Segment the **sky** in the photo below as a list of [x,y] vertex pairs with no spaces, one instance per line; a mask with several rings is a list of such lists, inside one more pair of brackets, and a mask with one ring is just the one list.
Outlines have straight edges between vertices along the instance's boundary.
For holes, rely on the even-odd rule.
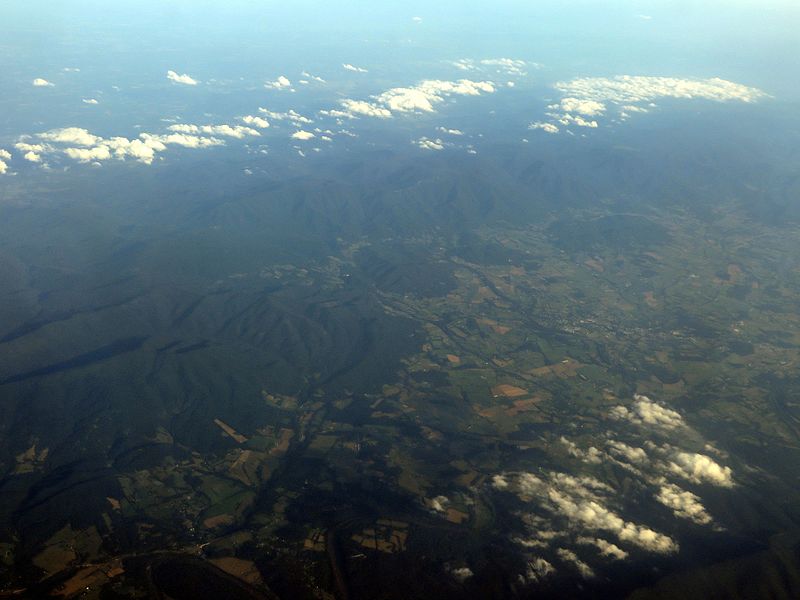
[[[528,143],[532,134],[584,135],[659,111],[677,98],[724,103],[759,104],[765,110],[782,111],[800,98],[800,82],[795,76],[800,48],[800,7],[790,2],[662,2],[654,1],[330,3],[224,2],[33,2],[0,5],[3,34],[0,58],[0,139],[6,176],[32,168],[66,167],[70,160],[89,165],[128,158],[148,165],[166,158],[164,146],[215,149],[244,143],[249,151],[266,154],[287,151],[302,157],[334,147],[337,139],[363,136],[364,143],[377,143],[367,132],[395,143],[399,134],[421,150],[436,151],[454,147],[473,154],[489,123],[485,116],[512,104],[506,124],[518,143]],[[84,130],[101,141],[118,139],[114,147],[92,151],[98,144],[74,144],[55,132],[70,128]],[[150,147],[130,153],[119,147],[123,138]],[[628,91],[623,95],[617,78],[627,78]],[[27,147],[44,145],[44,154]],[[446,117],[461,114],[461,124]],[[638,97],[631,85],[645,93]]]

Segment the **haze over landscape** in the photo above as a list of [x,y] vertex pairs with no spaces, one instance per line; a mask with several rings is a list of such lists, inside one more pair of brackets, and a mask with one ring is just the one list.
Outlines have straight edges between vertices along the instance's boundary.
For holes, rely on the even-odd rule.
[[188,598],[795,598],[800,596],[800,212],[800,7],[790,2],[650,1],[326,3],[36,1],[0,5],[0,443],[0,597]]

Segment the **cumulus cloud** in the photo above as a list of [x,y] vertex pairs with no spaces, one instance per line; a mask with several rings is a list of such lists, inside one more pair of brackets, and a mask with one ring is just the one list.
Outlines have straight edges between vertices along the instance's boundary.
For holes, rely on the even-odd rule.
[[253,128],[237,125],[232,126],[227,124],[215,125],[176,124],[175,124],[168,127],[168,130],[192,135],[204,134],[211,135],[217,135],[239,139],[249,136],[260,136],[259,132]]
[[8,166],[6,162],[4,160],[0,159],[0,175],[6,174],[8,170]]
[[50,150],[49,145],[37,144],[32,144],[22,141],[15,143],[15,148],[19,151],[23,153],[23,158],[27,161],[37,163],[41,162],[43,153]]
[[579,559],[576,553],[571,550],[563,548],[558,548],[556,553],[562,561],[572,564],[584,578],[590,578],[594,576],[594,572],[589,565]]
[[482,93],[493,93],[496,89],[490,81],[473,81],[466,79],[461,79],[457,81],[426,80],[411,88],[398,87],[388,90],[377,97],[378,102],[384,105],[391,110],[399,112],[433,112],[435,104],[442,102],[447,96],[456,95],[478,96]]
[[291,135],[292,139],[304,141],[309,140],[317,136],[313,133],[308,131],[302,130],[298,130]]
[[460,568],[452,569],[450,572],[457,581],[463,582],[474,575],[471,569],[467,567],[462,567]]
[[193,86],[197,85],[200,82],[187,74],[179,74],[173,70],[168,70],[166,75],[169,80],[175,83]]
[[761,90],[719,78],[701,79],[689,79],[624,75],[610,78],[600,77],[580,78],[556,83],[554,87],[565,96],[558,102],[547,107],[553,112],[546,113],[554,122],[566,126],[597,128],[598,122],[590,117],[605,117],[609,102],[617,105],[620,120],[625,120],[634,112],[648,112],[641,104],[654,106],[653,101],[660,98],[701,99],[720,102],[737,101],[751,103],[769,96]]
[[604,453],[595,447],[591,446],[585,450],[581,449],[573,442],[562,436],[559,441],[566,446],[568,453],[572,456],[590,464],[599,464],[603,461]]
[[754,102],[768,96],[761,90],[719,78],[701,79],[686,79],[663,77],[633,76],[618,76],[611,78],[579,78],[569,81],[556,83],[554,87],[566,95],[586,100],[594,100],[600,102],[609,101],[621,104],[629,104],[652,101],[659,98],[703,99],[722,102],[731,101]]
[[282,75],[275,80],[264,83],[264,88],[282,90],[291,88],[291,82],[286,76]]
[[648,456],[645,450],[639,447],[633,447],[621,442],[614,440],[610,440],[607,444],[610,452],[618,457],[622,458],[631,463],[640,465],[648,462]]
[[577,539],[577,543],[582,544],[595,546],[599,551],[601,555],[618,560],[622,560],[628,557],[628,553],[620,548],[616,545],[604,539],[600,538],[586,537],[584,536]]
[[525,578],[529,581],[534,582],[539,581],[551,574],[555,572],[555,568],[546,560],[540,557],[536,557],[528,562]]
[[7,173],[8,169],[8,165],[5,161],[11,159],[11,153],[4,149],[0,148],[0,175]]
[[67,156],[80,162],[86,162],[101,161],[110,159],[112,155],[109,147],[105,145],[99,145],[91,148],[78,148],[70,147],[65,149],[64,152]]
[[436,128],[438,132],[444,133],[449,135],[462,136],[464,132],[458,129],[451,129],[444,127],[441,126]]
[[549,108],[558,108],[567,113],[576,113],[588,116],[598,116],[605,112],[606,107],[603,103],[593,100],[568,97],[562,99],[558,105],[553,105]]
[[367,69],[359,67],[356,66],[348,63],[343,63],[342,68],[349,71],[361,73],[367,73],[368,71]]
[[47,80],[42,78],[36,78],[32,80],[32,85],[36,87],[52,87],[56,84],[54,84]]
[[318,83],[326,83],[326,80],[321,77],[317,76],[314,75],[306,71],[302,71],[300,75],[308,80],[314,81]]
[[265,119],[261,117],[251,115],[247,115],[240,118],[245,123],[252,126],[264,129],[269,127],[270,123]]
[[[83,128],[70,127],[68,128],[56,129],[41,133],[36,136],[41,143],[29,143],[27,135],[16,144],[16,148],[25,153],[24,158],[32,162],[41,162],[44,154],[61,153],[68,158],[84,163],[98,163],[112,159],[123,160],[132,159],[145,164],[151,164],[155,158],[157,153],[166,150],[168,144],[190,148],[203,148],[225,144],[220,139],[188,134],[185,130],[163,135],[141,133],[138,138],[130,139],[120,136],[105,138],[96,135]],[[197,134],[201,128],[188,132]]]
[[82,102],[89,105],[95,105],[99,104],[99,101],[98,100],[93,98],[88,98],[90,99],[82,99]]
[[522,500],[537,499],[554,514],[567,519],[573,528],[582,528],[586,530],[599,530],[611,532],[621,541],[632,544],[644,550],[666,554],[676,552],[679,545],[668,536],[636,523],[624,519],[606,506],[604,498],[613,494],[613,490],[606,484],[594,478],[586,476],[580,477],[551,472],[546,479],[542,479],[531,473],[519,473],[508,489],[517,493]]
[[76,144],[82,146],[94,146],[103,139],[90,133],[85,129],[76,127],[68,127],[51,130],[37,135],[42,140],[56,143],[71,144]]
[[560,131],[558,126],[554,124],[545,122],[538,121],[531,123],[527,128],[533,130],[539,129],[549,134],[556,134]]
[[4,149],[0,148],[0,159],[6,160],[10,160],[12,156],[10,152]]
[[444,102],[447,97],[454,95],[478,96],[484,93],[493,93],[495,89],[494,84],[488,81],[473,81],[466,79],[455,81],[433,80],[425,80],[412,87],[400,87],[392,88],[376,96],[372,96],[372,101],[346,99],[341,102],[343,110],[339,111],[321,111],[328,116],[352,118],[357,115],[384,118],[390,117],[395,113],[430,113],[435,112],[435,105]]
[[709,456],[697,453],[678,452],[669,464],[669,468],[671,472],[695,483],[708,483],[723,487],[733,487],[732,470],[728,467],[720,465]]
[[193,149],[210,147],[223,145],[226,143],[218,138],[189,135],[182,133],[176,133],[165,135],[156,135],[144,133],[139,136],[144,140],[146,144],[152,147],[156,150],[161,151],[165,149],[167,145],[174,145]]
[[513,76],[523,76],[527,74],[525,69],[528,67],[538,68],[540,66],[536,63],[530,63],[524,60],[507,58],[489,58],[480,60],[468,59],[460,59],[452,62],[453,66],[463,71],[493,71],[497,73]]
[[433,140],[426,137],[422,137],[414,142],[412,142],[422,149],[439,151],[444,149],[444,145],[441,139],[438,138]]
[[280,112],[272,111],[266,108],[261,107],[257,110],[269,118],[278,121],[288,120],[296,124],[310,124],[314,122],[313,120],[300,114],[291,109],[286,112]]
[[675,515],[679,517],[688,519],[696,523],[703,525],[710,523],[712,519],[700,501],[699,497],[693,493],[682,489],[676,485],[672,484],[663,484],[659,490],[656,499],[661,503],[672,510]]
[[681,415],[675,411],[662,406],[651,400],[646,396],[638,394],[634,396],[635,402],[630,408],[623,406],[617,406],[612,408],[608,414],[613,418],[619,420],[625,420],[638,425],[647,425],[669,429],[673,429],[685,425],[684,421]]
[[336,116],[347,116],[358,115],[381,118],[387,118],[392,116],[392,113],[387,109],[370,102],[359,100],[345,99],[340,102],[344,110],[341,114]]

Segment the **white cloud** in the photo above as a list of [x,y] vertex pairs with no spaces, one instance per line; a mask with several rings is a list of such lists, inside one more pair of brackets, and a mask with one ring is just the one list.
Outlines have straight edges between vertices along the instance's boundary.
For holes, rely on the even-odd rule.
[[467,579],[473,576],[473,573],[471,569],[467,567],[462,567],[451,570],[451,574],[452,574],[454,578],[460,582],[464,582]]
[[580,544],[594,545],[599,550],[601,555],[614,559],[619,560],[627,559],[628,553],[620,548],[616,545],[602,538],[580,537],[576,541]]
[[567,113],[576,113],[587,116],[597,116],[603,114],[607,108],[604,104],[594,100],[581,99],[570,97],[562,98],[559,104],[550,108],[558,108]]
[[291,82],[286,76],[282,75],[275,80],[265,83],[264,87],[271,89],[277,89],[279,90],[291,88]]
[[10,152],[4,149],[0,148],[0,159],[5,160],[10,160],[12,156]]
[[457,81],[429,80],[422,81],[416,86],[409,88],[398,87],[388,90],[377,97],[378,102],[384,105],[390,110],[398,112],[433,112],[435,104],[442,102],[449,95],[463,95],[476,96],[482,93],[491,93],[495,91],[494,85],[487,81],[474,81],[462,79]]
[[428,507],[437,512],[442,513],[446,512],[448,506],[450,501],[446,496],[440,495],[426,501]]
[[439,127],[435,128],[442,133],[444,133],[449,135],[462,136],[464,132],[458,129],[449,129],[444,127]]
[[635,401],[630,409],[623,406],[617,406],[611,409],[609,414],[612,418],[620,420],[625,420],[638,425],[650,425],[667,429],[672,429],[685,425],[684,421],[681,415],[675,411],[664,407],[654,402],[645,396],[636,394],[634,397]]
[[56,143],[71,144],[76,144],[82,146],[94,146],[103,139],[90,133],[86,129],[75,127],[68,127],[52,130],[39,134],[38,137],[43,140]]
[[[225,144],[221,139],[191,135],[184,132],[177,132],[165,135],[156,135],[142,132],[138,138],[130,139],[120,136],[105,138],[95,135],[83,128],[71,127],[51,130],[36,136],[47,144],[33,144],[25,141],[30,136],[25,136],[16,144],[16,148],[24,153],[24,159],[33,162],[41,162],[44,155],[60,152],[67,157],[80,162],[93,164],[112,159],[123,160],[132,159],[145,164],[152,164],[158,152],[165,151],[168,145],[175,145],[191,148],[202,148]],[[218,133],[229,132],[222,128]]]
[[616,455],[623,458],[629,462],[640,465],[648,462],[648,457],[646,452],[643,448],[633,447],[621,442],[614,440],[610,440],[607,444],[611,452]]
[[392,116],[391,112],[385,108],[369,102],[358,100],[346,99],[341,101],[341,104],[345,110],[341,116],[361,115],[365,116],[381,118],[387,118]]
[[269,118],[277,121],[288,120],[296,124],[312,124],[314,121],[302,115],[291,109],[286,112],[278,112],[272,111],[266,108],[260,107],[258,111]]
[[673,484],[664,484],[660,488],[656,498],[659,502],[671,509],[676,516],[688,519],[696,523],[703,525],[710,523],[712,519],[700,501],[699,497],[691,492],[683,490],[679,487]]
[[358,67],[348,63],[343,63],[342,66],[344,69],[349,71],[361,73],[367,73],[368,71],[369,70],[359,67]]
[[90,99],[82,99],[83,104],[94,105],[100,104],[98,100],[93,98],[88,98]]
[[317,76],[314,75],[306,71],[302,71],[301,76],[318,83],[326,83],[326,80],[321,77]]
[[645,103],[654,107],[653,101],[659,98],[702,99],[723,102],[729,101],[754,102],[769,96],[763,91],[719,78],[701,79],[689,79],[624,75],[610,78],[599,77],[581,78],[556,83],[554,87],[565,96],[557,103],[549,106],[552,112],[546,113],[554,122],[567,126],[598,128],[598,121],[585,118],[605,116],[608,102],[618,105],[620,119],[624,121],[634,112],[645,113],[648,109],[637,105]]
[[533,130],[539,129],[547,133],[551,134],[555,134],[560,131],[557,125],[550,123],[542,122],[539,121],[531,123],[527,128]]
[[562,436],[559,441],[568,448],[567,449],[569,455],[590,464],[599,464],[603,462],[604,453],[599,450],[595,447],[591,446],[585,450],[581,449],[573,442]]
[[708,483],[723,487],[733,487],[732,471],[729,467],[721,466],[709,456],[697,453],[678,452],[669,466],[670,471],[695,483]]
[[[144,133],[139,136],[148,144],[156,150],[163,150],[166,145],[175,145],[188,148],[205,148],[223,145],[226,143],[219,139],[211,137],[202,137],[180,133],[176,133],[165,135],[155,135]],[[159,143],[162,147],[158,147]]]
[[552,115],[559,123],[565,126],[572,124],[580,127],[597,128],[598,124],[596,120],[588,120],[579,115],[577,117],[570,114],[564,114],[560,116]]
[[558,548],[556,553],[562,561],[567,562],[572,564],[584,578],[590,578],[594,576],[594,572],[586,563],[579,559],[577,555],[574,551],[563,548]]
[[76,148],[72,147],[64,149],[64,152],[67,156],[80,162],[90,162],[107,160],[111,158],[111,151],[109,147],[105,145],[99,145],[91,148]]
[[580,78],[565,82],[557,82],[554,87],[566,95],[582,99],[589,99],[601,102],[609,101],[621,104],[631,104],[639,102],[646,102],[665,97],[689,99],[704,99],[723,102],[732,101],[753,102],[767,97],[764,91],[719,78],[701,79],[686,79],[663,77],[633,76],[618,76],[611,78]]
[[36,78],[32,81],[32,85],[36,87],[52,87],[56,84],[54,84],[45,79],[41,78]]
[[426,137],[422,137],[414,142],[412,142],[422,149],[439,151],[444,149],[444,145],[441,139],[438,138],[434,140],[432,140]]
[[240,118],[246,124],[264,129],[269,127],[270,123],[265,119],[261,117],[251,115],[247,115]]
[[507,58],[491,58],[478,60],[470,59],[460,59],[452,62],[453,66],[463,71],[493,71],[499,74],[503,74],[511,76],[523,76],[527,74],[525,69],[528,67],[539,68],[538,63],[530,63],[524,60]]
[[6,162],[3,161],[5,160],[0,159],[0,175],[6,174],[8,170],[8,166]]
[[625,520],[604,504],[603,497],[613,494],[613,490],[607,485],[591,477],[576,477],[562,473],[550,472],[546,481],[530,473],[517,474],[513,484],[506,489],[516,492],[521,499],[526,500],[536,498],[553,513],[567,519],[574,528],[580,527],[587,530],[600,530],[612,532],[621,541],[635,545],[644,550],[664,554],[676,552],[678,548],[677,543],[669,537],[645,526]]
[[303,130],[298,130],[291,135],[292,140],[293,139],[305,141],[305,140],[309,140],[315,137],[315,134],[311,132]]
[[180,84],[194,86],[200,82],[187,74],[179,74],[172,70],[168,70],[166,75],[169,80],[176,83]]
[[340,102],[345,111],[328,110],[319,112],[327,116],[352,118],[357,115],[385,118],[392,116],[392,112],[404,113],[423,112],[431,113],[435,111],[434,106],[444,101],[448,96],[455,95],[477,96],[483,93],[491,93],[495,91],[494,83],[487,81],[473,81],[466,79],[455,81],[433,80],[425,80],[412,87],[402,87],[392,88],[372,98],[374,102],[346,99]]
[[215,125],[176,124],[175,124],[168,127],[168,130],[180,133],[195,135],[202,134],[212,135],[217,135],[239,139],[242,139],[248,136],[260,136],[259,132],[253,128],[237,125],[232,126],[227,124]]

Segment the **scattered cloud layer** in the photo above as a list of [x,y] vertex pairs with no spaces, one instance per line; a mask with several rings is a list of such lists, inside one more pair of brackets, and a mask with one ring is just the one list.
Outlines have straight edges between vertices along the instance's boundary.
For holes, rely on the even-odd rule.
[[193,135],[199,135],[203,134],[212,136],[216,135],[238,139],[242,139],[248,136],[260,136],[259,132],[253,128],[244,126],[223,124],[218,125],[173,124],[166,129],[176,132]]
[[512,482],[505,476],[492,480],[495,488],[514,492],[524,500],[534,500],[556,516],[566,520],[571,529],[583,532],[598,531],[607,531],[616,536],[620,541],[654,553],[668,554],[678,551],[678,545],[673,539],[646,526],[625,520],[607,506],[607,502],[613,498],[613,490],[603,482],[588,476],[577,477],[563,473],[551,472],[543,479],[531,473],[521,473],[512,475]]
[[613,104],[615,116],[623,121],[635,113],[644,113],[655,106],[654,102],[663,98],[725,102],[734,101],[752,103],[769,97],[761,90],[719,78],[701,79],[688,79],[664,77],[634,76],[624,75],[610,78],[600,77],[577,78],[567,81],[557,82],[553,87],[564,95],[559,102],[549,105],[547,115],[550,119],[550,123],[536,122],[531,124],[531,129],[541,129],[549,133],[558,133],[545,125],[551,124],[556,128],[556,123],[566,126],[597,128],[599,124],[597,118],[609,116],[609,104]]
[[192,86],[198,85],[199,81],[187,74],[179,74],[173,70],[168,70],[166,75],[169,80],[175,83]]
[[342,66],[343,69],[353,72],[363,73],[367,73],[368,71],[367,69],[360,67],[354,65],[349,63],[343,63]]
[[[56,129],[37,134],[34,142],[31,136],[23,136],[14,147],[25,153],[24,158],[31,162],[38,163],[43,162],[43,157],[60,155],[82,163],[99,163],[113,159],[123,161],[129,159],[151,165],[158,153],[166,150],[170,144],[187,148],[205,148],[225,144],[221,139],[194,134],[204,132],[204,128],[213,126],[177,125],[173,133],[163,135],[142,133],[136,138],[131,139],[121,136],[106,138],[93,134],[84,128],[72,127]],[[230,134],[225,128],[219,128],[218,133],[225,131]],[[237,133],[231,137],[240,137]]]
[[340,118],[355,118],[360,116],[388,118],[396,114],[431,113],[435,112],[435,107],[451,96],[475,96],[495,92],[495,85],[488,81],[474,81],[465,79],[455,81],[435,80],[424,80],[412,87],[396,87],[372,97],[370,101],[362,100],[345,99],[340,102],[341,110],[322,111],[321,114]]
[[481,60],[469,59],[460,59],[452,62],[453,66],[462,71],[481,71],[492,72],[509,76],[514,76],[521,77],[527,75],[527,69],[541,67],[536,63],[528,62],[520,59],[504,58],[490,58]]
[[277,121],[282,121],[286,120],[296,124],[311,124],[315,121],[291,109],[286,112],[280,112],[272,111],[266,108],[261,107],[257,110],[262,114],[271,119]]

